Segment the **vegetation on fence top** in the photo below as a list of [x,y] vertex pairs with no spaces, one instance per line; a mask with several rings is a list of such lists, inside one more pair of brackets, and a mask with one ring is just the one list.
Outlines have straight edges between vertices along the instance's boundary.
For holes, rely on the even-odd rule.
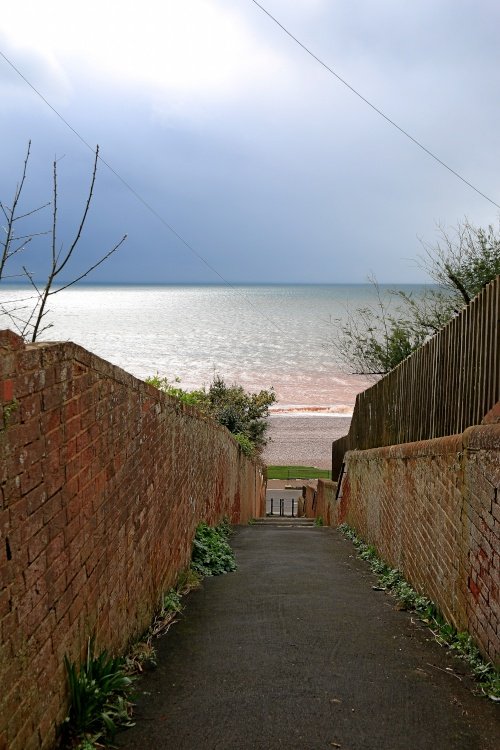
[[334,441],[332,455],[335,471],[339,470],[346,450],[360,450],[460,434],[469,426],[480,424],[481,420],[496,404],[499,382],[498,359],[498,337],[500,333],[500,276],[498,276],[442,331],[437,334],[407,360],[368,389],[358,395],[347,437]]
[[466,218],[450,230],[438,225],[438,241],[433,244],[423,242],[424,254],[417,261],[435,283],[416,294],[399,289],[383,293],[374,277],[369,278],[374,292],[372,304],[347,310],[344,318],[336,321],[337,336],[334,346],[338,355],[353,373],[382,374],[390,371],[439,331],[463,309],[486,285],[500,274],[500,226],[477,227]]
[[379,580],[381,590],[386,590],[395,596],[402,608],[414,611],[422,622],[428,626],[439,644],[448,648],[452,653],[465,661],[469,666],[474,676],[478,681],[482,694],[496,702],[500,701],[500,671],[495,669],[493,664],[483,659],[478,648],[469,634],[465,632],[459,632],[447,622],[434,603],[426,597],[418,594],[405,579],[400,571],[387,565],[378,555],[374,547],[365,543],[359,538],[354,530],[346,524],[342,524],[339,529],[345,536],[351,540],[357,549],[359,557],[367,561]]
[[306,466],[280,466],[274,465],[267,467],[267,479],[274,479],[284,480],[291,479],[313,479],[318,478],[327,479],[331,479],[331,471],[314,467]]

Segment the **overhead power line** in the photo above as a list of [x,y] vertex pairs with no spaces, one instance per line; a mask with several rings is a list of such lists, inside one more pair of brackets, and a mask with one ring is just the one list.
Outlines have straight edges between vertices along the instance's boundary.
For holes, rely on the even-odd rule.
[[[172,225],[168,223],[160,213],[128,182],[99,154],[99,160],[150,213],[167,229],[202,263],[228,287],[236,293],[265,320],[276,330],[288,338],[288,334],[270,318],[264,314],[260,308],[249,300],[241,291],[228,280],[179,233]],[[0,49],[0,55],[16,73],[63,123],[91,152],[95,154],[95,149],[78,131],[43,95],[26,77],[6,55]]]
[[274,16],[263,6],[256,0],[250,0],[265,14],[291,39],[297,44],[311,57],[354,94],[386,121],[411,141],[418,147],[457,178],[494,206],[500,209],[500,205],[487,195],[477,188],[469,181],[446,163],[407,131],[400,126],[338,74],[309,48],[295,36]]

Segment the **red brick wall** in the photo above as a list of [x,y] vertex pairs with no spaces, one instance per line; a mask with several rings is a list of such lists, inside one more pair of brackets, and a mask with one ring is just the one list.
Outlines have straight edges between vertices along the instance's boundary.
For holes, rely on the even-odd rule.
[[486,657],[498,664],[500,657],[500,425],[494,423],[469,428],[461,435],[364,451],[354,451],[346,453],[346,470],[338,502],[333,506],[332,523],[348,522],[366,542],[374,545],[383,559],[400,570],[418,591],[430,597],[457,628],[471,633]]
[[325,525],[331,525],[332,521],[332,510],[334,502],[337,485],[337,483],[333,481],[319,479],[317,484],[315,516],[323,519]]
[[1,391],[0,432],[1,467],[0,488],[0,749],[19,750],[53,746],[56,724],[65,717],[66,691],[63,655],[80,660],[89,634],[96,633],[96,647],[118,653],[146,629],[162,592],[173,584],[179,571],[188,566],[195,527],[201,519],[214,524],[227,515],[235,524],[263,514],[264,486],[260,466],[247,459],[225,429],[118,368],[71,343],[26,345],[10,332],[0,332]]
[[308,518],[316,518],[316,492],[315,487],[311,485],[306,485],[303,491],[304,503],[304,516]]

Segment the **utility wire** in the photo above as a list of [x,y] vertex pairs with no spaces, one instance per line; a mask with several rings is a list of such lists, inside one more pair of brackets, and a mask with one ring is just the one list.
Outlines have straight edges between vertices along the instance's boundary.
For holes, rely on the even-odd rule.
[[[205,258],[170,225],[156,209],[147,201],[99,154],[98,158],[106,167],[160,223],[167,229],[203,264],[227,286],[242,297],[248,305],[252,308],[275,329],[288,338],[288,334],[270,318],[263,313],[261,309],[246,297],[241,290],[230,282]],[[26,77],[6,55],[0,49],[0,55],[8,64],[32,90],[94,155],[96,150],[63,116]]]
[[352,86],[287,29],[284,25],[256,0],[251,0],[254,4],[276,24],[289,37],[296,43],[310,56],[361,100],[391,125],[399,131],[433,159],[482,197],[497,208],[500,209],[500,205],[491,198],[477,188],[470,182],[446,163],[403,128],[399,125]]

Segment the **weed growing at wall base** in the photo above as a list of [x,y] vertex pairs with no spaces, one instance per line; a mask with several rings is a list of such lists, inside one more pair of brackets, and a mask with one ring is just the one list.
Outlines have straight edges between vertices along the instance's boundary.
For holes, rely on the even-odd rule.
[[199,587],[201,582],[201,575],[194,570],[189,568],[179,575],[176,585],[167,591],[162,597],[160,604],[149,628],[140,640],[133,644],[125,658],[127,674],[137,674],[143,672],[145,665],[157,666],[156,657],[156,651],[153,640],[167,633],[172,624],[176,621],[183,610],[182,597],[191,591]]
[[218,575],[230,572],[236,569],[234,554],[228,542],[228,538],[232,529],[227,521],[224,521],[217,526],[211,527],[204,523],[198,525],[193,543],[193,547],[191,567],[202,576]]
[[500,671],[495,669],[491,663],[484,660],[470,635],[465,632],[459,632],[446,621],[433,602],[427,598],[418,594],[403,577],[399,570],[389,567],[384,561],[380,559],[374,547],[365,543],[359,538],[354,530],[346,524],[337,527],[347,538],[351,540],[358,551],[358,556],[368,562],[372,570],[378,577],[380,584],[380,589],[389,591],[394,595],[403,608],[414,611],[417,615],[431,630],[439,644],[447,647],[455,654],[467,662],[474,676],[478,681],[483,695],[496,702],[500,702]]
[[63,725],[63,731],[68,747],[90,750],[101,740],[105,742],[112,740],[119,728],[133,725],[130,719],[131,703],[129,699],[132,683],[132,678],[125,673],[125,659],[110,657],[105,650],[97,657],[94,653],[94,638],[89,638],[87,648],[86,660],[79,668],[65,656],[64,661],[68,679],[70,698],[69,711]]
[[165,634],[182,611],[182,596],[198,586],[203,576],[222,574],[236,569],[233,550],[227,542],[232,528],[226,519],[218,525],[210,528],[205,522],[198,525],[193,543],[192,561],[189,570],[180,575],[176,586],[168,590],[163,596],[160,606],[146,635],[138,642],[133,645],[125,658],[112,658],[104,651],[98,656],[94,656],[94,638],[89,639],[86,659],[80,669],[65,656],[64,660],[68,678],[70,697],[70,708],[63,725],[63,730],[66,746],[80,750],[94,750],[98,747],[108,747],[119,728],[134,725],[130,719],[132,704],[129,699],[134,673],[143,671],[143,665],[146,661],[156,666],[156,655],[152,639]]

